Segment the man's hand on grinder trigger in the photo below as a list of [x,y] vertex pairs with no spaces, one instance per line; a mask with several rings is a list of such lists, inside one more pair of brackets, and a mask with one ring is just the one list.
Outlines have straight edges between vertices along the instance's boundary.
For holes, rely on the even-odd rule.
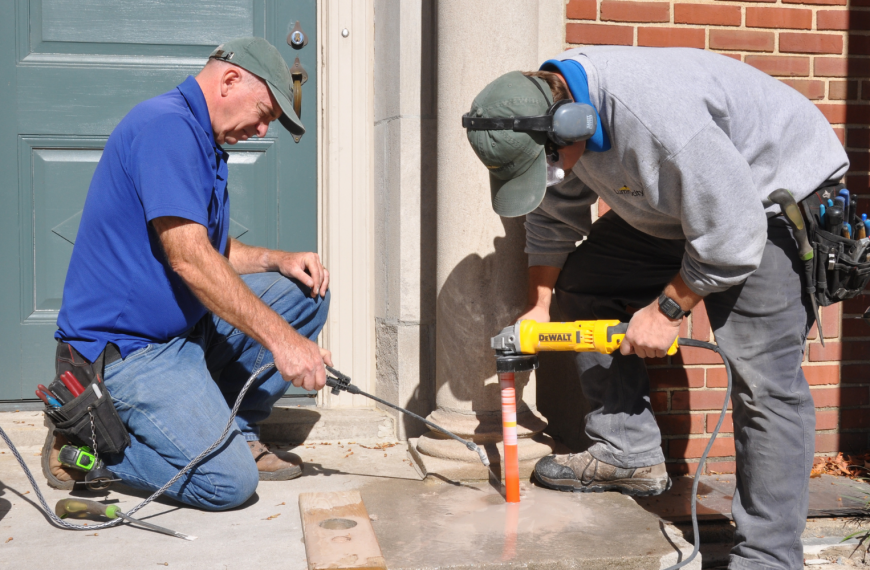
[[293,335],[282,349],[273,351],[276,366],[285,381],[292,383],[295,387],[301,387],[307,390],[320,390],[325,386],[326,378],[324,363],[333,367],[330,351],[320,348],[315,343],[293,331]]
[[636,312],[631,319],[624,339],[620,347],[620,353],[624,355],[635,354],[642,358],[660,358],[664,357],[678,335],[682,319],[672,320],[662,313],[656,301]]
[[279,272],[287,277],[293,278],[310,288],[312,297],[319,295],[324,298],[328,289],[329,281],[329,272],[322,264],[318,254],[311,252],[284,252],[278,260],[277,265]]
[[[672,320],[662,312],[657,299],[634,314],[630,321],[625,337],[620,347],[620,351],[622,355],[635,354],[642,358],[661,358],[665,356],[679,334],[682,318]],[[676,302],[686,312],[691,311],[703,298],[689,288],[679,274],[664,288],[664,294]]]

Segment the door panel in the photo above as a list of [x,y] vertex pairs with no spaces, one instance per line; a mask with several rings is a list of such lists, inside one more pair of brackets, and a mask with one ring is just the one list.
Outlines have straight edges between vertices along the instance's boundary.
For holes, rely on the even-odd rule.
[[133,2],[119,2],[115,0],[43,0],[30,4],[35,7],[41,5],[31,27],[31,42],[60,43],[92,43],[193,45],[214,46],[229,38],[254,35],[254,0],[227,0],[216,2],[178,2],[163,0],[137,0]]
[[[316,0],[18,0],[0,3],[0,73],[11,80],[0,83],[0,98],[8,103],[0,113],[0,168],[6,175],[0,181],[0,240],[8,246],[0,251],[0,337],[0,357],[8,374],[0,378],[0,400],[32,399],[36,383],[47,383],[53,374],[54,333],[66,273],[89,183],[109,133],[134,105],[169,90],[200,69],[209,53],[222,41],[247,34],[265,37],[278,48],[290,66],[297,56],[310,77],[303,88],[303,120],[308,132],[298,144],[276,122],[265,137],[226,147],[230,156],[231,235],[248,244],[299,251],[316,250],[316,119],[314,97],[316,91]],[[287,45],[286,37],[298,19],[309,38],[309,45],[297,51]]]

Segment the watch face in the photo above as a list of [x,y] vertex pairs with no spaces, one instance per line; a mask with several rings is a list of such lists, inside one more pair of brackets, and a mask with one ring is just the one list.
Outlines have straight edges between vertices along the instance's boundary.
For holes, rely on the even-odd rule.
[[659,307],[665,315],[672,319],[676,319],[682,317],[684,313],[678,303],[672,299],[664,295],[659,298]]

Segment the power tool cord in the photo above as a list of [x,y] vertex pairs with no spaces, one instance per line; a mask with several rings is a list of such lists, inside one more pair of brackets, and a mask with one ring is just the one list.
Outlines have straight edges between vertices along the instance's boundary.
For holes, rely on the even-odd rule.
[[699,552],[700,540],[697,516],[697,494],[700,476],[703,472],[707,457],[724,421],[732,389],[732,373],[729,363],[721,349],[716,344],[690,339],[680,338],[678,342],[680,347],[693,347],[704,348],[718,353],[723,361],[727,377],[727,387],[723,404],[717,424],[711,435],[710,439],[699,461],[693,480],[691,499],[691,514],[693,530],[694,546],[692,553],[683,561],[664,570],[676,570],[690,563]]
[[[232,409],[230,417],[220,437],[210,446],[192,460],[164,485],[147,498],[126,513],[129,518],[139,510],[146,506],[162,494],[185,474],[193,468],[221,444],[228,434],[235,426],[234,421],[241,403],[246,393],[254,381],[264,371],[274,367],[274,363],[269,363],[255,370],[243,386]],[[59,527],[74,530],[88,530],[92,531],[120,525],[124,520],[120,518],[108,522],[95,525],[91,524],[87,526],[77,524],[61,519],[50,509],[39,488],[31,472],[5,432],[0,427],[0,435],[10,449],[27,476],[44,511],[52,523]]]

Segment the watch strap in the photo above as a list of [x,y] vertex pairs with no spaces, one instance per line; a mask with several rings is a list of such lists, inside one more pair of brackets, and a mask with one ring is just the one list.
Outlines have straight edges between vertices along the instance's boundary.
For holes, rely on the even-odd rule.
[[676,301],[668,296],[663,292],[658,299],[658,304],[661,311],[672,320],[680,319],[685,316],[689,316],[692,311],[684,311]]

